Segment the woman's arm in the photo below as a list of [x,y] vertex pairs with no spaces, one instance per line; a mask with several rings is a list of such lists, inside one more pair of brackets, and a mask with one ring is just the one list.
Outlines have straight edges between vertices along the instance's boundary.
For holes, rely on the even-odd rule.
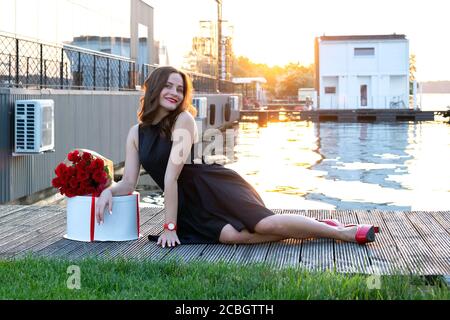
[[134,125],[130,130],[128,134],[126,145],[126,154],[124,170],[123,176],[120,182],[113,184],[110,188],[113,196],[122,195],[126,195],[134,191],[136,187],[139,176],[140,166],[138,147],[138,125]]
[[103,223],[103,213],[107,206],[111,214],[112,212],[112,197],[119,195],[126,195],[134,191],[138,180],[140,167],[138,148],[138,125],[134,125],[129,131],[126,143],[126,154],[124,172],[123,176],[120,182],[116,183],[113,182],[111,186],[103,191],[96,203],[96,215],[97,223]]
[[[190,153],[192,145],[196,139],[197,134],[195,121],[191,114],[187,112],[183,112],[178,117],[175,123],[173,133],[173,142],[166,170],[164,181],[164,200],[166,216],[165,217],[165,223],[172,223],[176,224],[177,220],[178,204],[178,187],[177,180]],[[177,237],[175,231],[164,230],[163,234],[158,241],[158,245],[160,242],[164,248],[166,242],[169,247],[175,245],[175,242],[180,243]]]

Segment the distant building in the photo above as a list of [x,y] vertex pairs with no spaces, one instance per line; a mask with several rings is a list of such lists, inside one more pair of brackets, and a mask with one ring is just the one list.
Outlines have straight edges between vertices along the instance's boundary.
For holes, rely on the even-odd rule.
[[219,43],[218,40],[217,23],[214,21],[207,20],[209,21],[200,21],[199,28],[199,32],[197,36],[193,38],[191,51],[185,58],[185,63],[184,68],[196,72],[210,75],[215,77],[219,74],[220,80],[231,80],[232,75],[233,45],[233,27],[227,22],[229,21],[222,20],[222,33],[221,50],[222,54],[221,63],[219,67],[218,50]]
[[143,0],[122,0],[112,2],[108,0],[85,1],[79,0],[59,0],[57,4],[52,0],[29,1],[15,0],[1,0],[0,5],[0,12],[5,13],[0,19],[0,32],[22,38],[43,42],[58,43],[76,46],[100,52],[113,54],[125,57],[135,61],[139,64],[154,64],[154,30],[153,7]]
[[315,85],[319,98],[318,106],[322,109],[355,109],[366,108],[371,109],[400,108],[409,108],[409,42],[404,35],[387,35],[335,36],[324,36],[316,38],[315,47],[316,73],[316,81]]
[[243,109],[258,109],[267,105],[267,100],[266,93],[263,87],[263,85],[267,83],[266,79],[262,77],[243,77],[241,78],[233,78],[232,82],[235,84],[235,88],[236,92],[242,94],[243,98]]

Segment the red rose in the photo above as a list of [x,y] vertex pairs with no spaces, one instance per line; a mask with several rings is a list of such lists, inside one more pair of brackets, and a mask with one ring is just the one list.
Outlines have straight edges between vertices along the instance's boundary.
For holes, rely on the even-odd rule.
[[74,167],[69,167],[67,171],[69,177],[75,177],[77,173],[77,169]]
[[92,157],[92,155],[88,152],[83,152],[82,157],[82,159],[86,162],[87,162],[91,161]]
[[95,192],[95,188],[93,187],[89,187],[87,188],[86,189],[86,194],[93,194]]
[[75,178],[71,178],[69,184],[71,188],[77,188],[79,184],[78,180]]
[[91,187],[91,181],[89,180],[85,180],[80,182],[80,186],[86,189],[90,187]]
[[62,187],[61,186],[61,182],[59,178],[57,177],[53,179],[52,182],[52,186],[56,188]]
[[72,162],[76,163],[81,160],[81,157],[79,155],[79,151],[77,150],[74,151],[68,154],[68,160]]
[[86,170],[87,166],[88,168],[88,162],[87,164],[86,160],[82,159],[83,160],[79,160],[81,161],[77,163],[77,167],[80,168],[82,168]]
[[84,181],[89,179],[89,174],[87,172],[80,168],[77,172],[76,176],[79,181]]
[[68,166],[61,162],[55,169],[56,176],[52,181],[52,186],[58,189],[61,194],[70,198],[79,195],[81,196],[91,194],[99,196],[106,186],[109,176],[103,160],[95,157],[90,152],[83,152],[82,154],[77,150],[69,153],[67,157],[73,164]]
[[92,177],[96,182],[100,183],[105,179],[104,174],[106,174],[102,171],[96,171],[92,176]]
[[55,173],[57,176],[61,176],[65,174],[67,170],[68,167],[63,163],[61,163],[56,167],[55,172]]
[[70,190],[66,190],[65,195],[66,193],[66,196],[70,198],[76,196],[76,194]]
[[103,169],[104,167],[104,161],[101,159],[98,158],[94,160],[95,167],[98,169]]
[[86,195],[87,193],[87,192],[86,188],[85,188],[81,186],[77,189],[77,195]]

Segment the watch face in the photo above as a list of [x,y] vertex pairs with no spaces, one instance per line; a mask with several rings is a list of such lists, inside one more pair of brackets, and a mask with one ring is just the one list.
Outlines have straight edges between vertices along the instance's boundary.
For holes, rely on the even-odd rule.
[[175,227],[173,223],[169,223],[168,225],[168,229],[170,230],[174,230]]

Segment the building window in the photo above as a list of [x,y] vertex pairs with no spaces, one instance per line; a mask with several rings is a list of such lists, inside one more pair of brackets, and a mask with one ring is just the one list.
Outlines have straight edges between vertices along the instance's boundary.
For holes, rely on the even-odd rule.
[[336,87],[325,87],[325,94],[335,94],[336,92]]
[[375,52],[375,49],[373,48],[354,48],[354,55],[357,56],[374,56]]

